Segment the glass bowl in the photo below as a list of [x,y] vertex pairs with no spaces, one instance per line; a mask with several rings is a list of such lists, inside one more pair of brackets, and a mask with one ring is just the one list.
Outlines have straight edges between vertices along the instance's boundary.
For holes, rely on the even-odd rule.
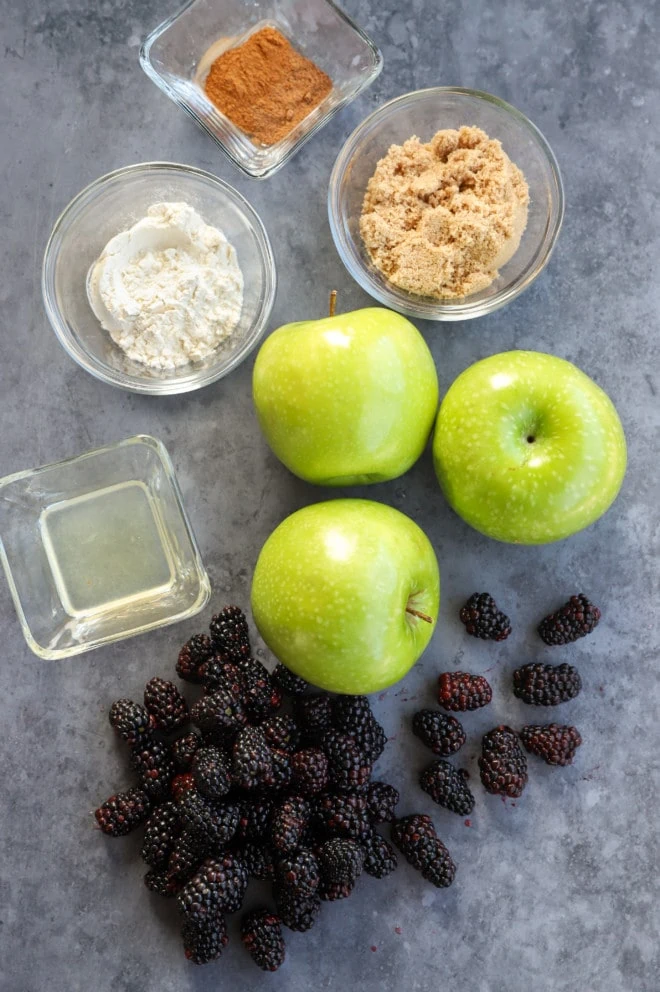
[[[234,164],[251,177],[261,179],[272,175],[288,161],[304,143],[377,77],[382,67],[382,55],[370,40],[331,0],[191,0],[185,7],[162,23],[145,40],[140,53],[141,65],[147,75],[165,94],[197,121],[217,143]],[[294,47],[328,74],[333,82],[333,89],[321,103],[284,138],[270,146],[256,145],[205,96],[203,85],[212,63],[224,50],[241,44],[250,33],[267,26],[274,27],[287,37]]]
[[26,641],[34,653],[45,659],[60,659],[194,616],[209,602],[210,584],[182,503],[172,464],[164,445],[151,436],[139,435],[79,456],[31,470],[19,472],[0,480],[0,556]]
[[[561,177],[555,156],[542,134],[522,113],[498,98],[483,92],[454,87],[437,87],[409,93],[390,101],[366,118],[347,140],[338,157],[331,176],[328,200],[330,226],[338,253],[351,275],[369,294],[388,307],[408,316],[441,321],[465,320],[492,312],[514,299],[537,277],[547,263],[559,233],[563,217],[564,199]],[[497,279],[486,289],[466,297],[444,301],[414,295],[393,285],[372,263],[360,235],[359,223],[366,186],[378,162],[393,144],[400,144],[415,134],[426,143],[439,129],[457,129],[465,124],[480,127],[492,138],[500,140],[506,153],[524,174],[529,187],[530,199],[527,225],[519,247],[509,262],[501,268]]]
[[[79,365],[106,383],[139,393],[164,395],[191,391],[216,381],[236,368],[256,345],[266,328],[276,292],[275,264],[268,236],[256,212],[234,188],[207,172],[184,165],[156,162],[132,165],[101,177],[73,198],[55,224],[45,251],[42,275],[42,289],[47,316],[62,346]],[[155,370],[129,359],[100,324],[87,299],[86,285],[89,270],[111,238],[145,216],[149,206],[159,201],[184,201],[196,208],[206,222],[219,228],[235,248],[244,279],[244,298],[240,320],[230,336],[208,357],[173,369]]]

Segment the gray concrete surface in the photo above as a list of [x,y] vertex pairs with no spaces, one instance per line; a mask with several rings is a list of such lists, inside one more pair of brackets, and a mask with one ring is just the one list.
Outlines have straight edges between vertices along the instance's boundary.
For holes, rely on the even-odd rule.
[[[197,970],[181,956],[174,910],[143,889],[137,839],[110,842],[92,829],[91,808],[127,779],[122,753],[105,720],[112,699],[139,693],[148,676],[172,673],[178,646],[211,616],[64,662],[45,663],[32,656],[23,641],[6,586],[1,582],[0,741],[0,989],[4,992],[166,992],[255,989],[453,992],[658,992],[658,974],[658,666],[657,613],[658,169],[657,6],[633,0],[564,4],[557,0],[449,1],[347,0],[346,7],[382,46],[386,68],[375,86],[310,143],[282,173],[262,185],[239,177],[200,130],[153,87],[138,67],[138,42],[176,3],[153,0],[1,0],[2,92],[0,476],[142,431],[161,437],[171,452],[213,586],[213,604],[247,603],[251,573],[260,545],[287,512],[327,494],[293,479],[268,451],[258,431],[250,400],[251,361],[224,382],[183,398],[157,399],[125,394],[97,382],[72,363],[58,345],[42,310],[39,276],[44,243],[60,209],[86,184],[111,168],[146,159],[171,159],[209,168],[240,188],[260,212],[275,244],[280,284],[271,326],[320,314],[334,285],[346,310],[370,303],[345,272],[332,246],[325,209],[326,183],[337,151],[355,125],[386,98],[430,84],[458,84],[490,90],[521,107],[545,132],[560,161],[568,195],[565,227],[550,265],[535,285],[507,309],[473,323],[421,326],[436,358],[443,391],[463,368],[479,357],[516,347],[546,350],[575,361],[609,392],[621,413],[631,449],[628,474],[618,503],[597,525],[560,545],[537,549],[500,546],[467,529],[449,510],[437,489],[428,452],[406,478],[360,493],[389,502],[413,516],[431,536],[441,561],[444,593],[441,622],[428,652],[407,679],[374,704],[391,740],[378,771],[402,790],[402,811],[429,810],[459,866],[454,888],[436,892],[405,865],[388,881],[362,880],[350,902],[328,906],[311,934],[290,936],[288,961],[276,976],[261,976],[235,938],[222,961]],[[470,825],[433,807],[414,782],[425,756],[409,732],[410,715],[431,696],[436,672],[459,665],[490,675],[496,695],[491,708],[464,720],[471,736],[464,753],[475,780],[479,734],[503,719],[519,727],[531,714],[507,692],[511,669],[521,662],[552,657],[533,634],[534,621],[578,589],[586,591],[605,611],[599,631],[560,655],[580,665],[585,691],[559,715],[578,724],[585,741],[573,768],[556,771],[533,761],[528,790],[515,805],[481,793]],[[468,641],[456,617],[457,606],[475,589],[491,590],[511,612],[517,631],[503,647]]]

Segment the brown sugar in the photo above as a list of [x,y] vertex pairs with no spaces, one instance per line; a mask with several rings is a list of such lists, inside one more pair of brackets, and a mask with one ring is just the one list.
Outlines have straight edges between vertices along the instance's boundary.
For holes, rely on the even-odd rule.
[[221,54],[212,64],[204,85],[206,95],[228,118],[257,144],[272,145],[286,136],[331,92],[333,84],[329,76],[310,60],[298,52],[277,28],[265,27],[250,35],[244,43]]
[[360,223],[361,236],[373,262],[392,284],[417,295],[439,298],[464,297],[488,287],[498,275],[498,270],[515,254],[527,222],[529,196],[527,183],[520,169],[508,158],[499,141],[490,139],[480,128],[463,126],[458,130],[440,130],[426,145],[414,136],[400,145],[392,145],[377,167],[367,186]]

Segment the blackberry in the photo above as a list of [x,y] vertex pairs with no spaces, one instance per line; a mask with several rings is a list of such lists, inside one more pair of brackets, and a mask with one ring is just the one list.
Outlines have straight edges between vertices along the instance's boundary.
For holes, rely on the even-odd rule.
[[274,790],[280,791],[287,790],[292,783],[293,775],[291,764],[291,755],[286,751],[278,749],[271,749],[272,769],[272,775],[269,783]]
[[321,910],[321,902],[316,894],[307,898],[299,898],[289,890],[274,886],[273,891],[277,912],[282,921],[289,929],[299,932],[307,932],[315,923]]
[[396,821],[392,827],[392,838],[395,844],[404,855],[413,868],[421,872],[423,878],[440,888],[450,886],[454,879],[456,867],[444,844],[437,836],[431,819],[425,815],[412,815]]
[[336,731],[330,731],[323,736],[322,744],[328,760],[328,770],[330,783],[339,789],[354,790],[360,790],[368,783],[372,772],[372,765],[360,750],[354,738]]
[[179,728],[188,718],[188,708],[185,700],[174,683],[158,677],[154,677],[147,682],[144,692],[144,706],[153,717],[157,728],[165,732],[169,733]]
[[353,886],[363,869],[365,857],[364,852],[358,843],[352,840],[338,838],[334,838],[327,841],[318,849],[318,862],[320,866],[322,879],[326,882],[342,884]]
[[486,640],[501,641],[505,640],[511,632],[511,626],[509,618],[497,608],[495,601],[488,593],[474,593],[459,612],[460,620],[465,625],[467,633],[475,637]]
[[272,878],[274,874],[274,858],[272,850],[269,845],[248,842],[237,848],[237,852],[245,866],[249,876],[261,880],[267,880]]
[[204,691],[205,695],[211,695],[223,688],[234,697],[240,699],[243,691],[243,678],[240,668],[233,662],[228,661],[219,656],[212,656],[202,669]]
[[230,767],[225,754],[220,748],[213,746],[199,748],[194,757],[192,767],[192,774],[199,792],[208,799],[217,800],[226,795],[232,784]]
[[397,868],[397,858],[396,853],[389,843],[377,833],[374,833],[360,843],[364,852],[364,871],[373,877],[380,879],[392,873]]
[[281,919],[267,909],[259,908],[252,911],[244,916],[241,925],[241,939],[256,965],[264,971],[274,972],[281,966],[285,958],[285,946],[282,934]]
[[576,668],[565,663],[556,666],[537,663],[530,663],[515,670],[513,674],[513,691],[515,696],[528,704],[534,705],[553,706],[571,700],[579,694],[582,685],[580,676]]
[[291,890],[297,897],[304,898],[313,896],[319,885],[320,877],[319,864],[313,853],[309,849],[300,848],[300,849],[280,860],[275,867],[275,884],[282,889]]
[[240,731],[234,742],[232,753],[232,773],[234,784],[245,789],[254,789],[261,785],[268,784],[272,781],[273,771],[273,763],[272,754],[263,731],[257,727],[246,727]]
[[386,742],[386,736],[384,730],[374,717],[367,696],[337,696],[333,701],[333,726],[340,731],[353,737],[361,750],[369,760],[373,764],[383,752]]
[[400,798],[398,791],[392,786],[383,782],[372,782],[368,787],[366,792],[369,821],[374,824],[392,821],[395,817],[395,810]]
[[216,858],[207,858],[195,874],[185,885],[177,897],[177,904],[184,917],[189,920],[199,920],[217,915],[219,911],[231,913],[240,910],[248,882],[248,875],[244,865],[237,857],[229,853],[225,853]]
[[98,825],[105,834],[114,837],[125,836],[147,819],[150,811],[150,798],[144,791],[138,788],[132,788],[125,792],[119,792],[109,797],[94,813]]
[[305,694],[309,688],[309,684],[303,679],[291,671],[281,663],[278,663],[272,674],[273,681],[281,690],[284,694],[294,697],[301,696]]
[[178,883],[165,871],[156,870],[152,869],[145,874],[144,879],[144,884],[150,891],[163,897],[170,898],[176,895],[179,889]]
[[319,898],[324,901],[335,901],[349,897],[352,893],[355,883],[344,883],[332,882],[322,879],[318,892]]
[[310,812],[309,805],[303,797],[297,796],[292,796],[274,808],[271,824],[271,844],[276,851],[286,853],[294,851],[298,848],[310,818]]
[[362,841],[371,835],[373,829],[368,817],[368,805],[366,796],[360,793],[340,794],[326,792],[315,798],[312,819],[313,824],[321,835],[329,838],[340,837]]
[[188,640],[180,650],[176,666],[176,673],[183,680],[192,683],[201,684],[203,680],[203,667],[213,654],[213,648],[211,640],[207,635],[197,634]]
[[143,740],[132,752],[132,766],[138,775],[141,787],[153,798],[163,798],[169,793],[171,781],[175,773],[174,764],[172,760],[169,745],[152,738],[148,740]]
[[253,723],[260,724],[280,708],[282,701],[282,694],[280,690],[273,682],[269,672],[258,660],[250,659],[249,665],[243,665],[242,672],[243,693],[242,698],[249,720]]
[[352,735],[358,744],[360,749],[372,764],[380,757],[384,750],[387,742],[387,737],[382,726],[372,717],[364,727],[355,730]]
[[173,741],[171,745],[171,753],[177,772],[186,772],[190,770],[194,756],[202,744],[201,736],[197,733],[193,731]]
[[212,734],[218,739],[231,737],[246,724],[246,718],[243,706],[239,699],[225,689],[220,689],[210,695],[205,696],[198,700],[192,708],[190,714],[191,718],[204,734]]
[[523,745],[527,751],[540,757],[549,765],[558,765],[563,766],[571,764],[576,750],[583,742],[577,729],[573,726],[561,726],[553,723],[546,726],[539,726],[529,725],[522,728],[520,735]]
[[265,735],[269,746],[273,748],[291,752],[295,751],[299,743],[300,735],[297,725],[291,716],[284,714],[276,714],[270,716],[261,724],[261,728]]
[[412,724],[413,732],[423,743],[427,747],[437,755],[448,756],[458,751],[465,743],[466,735],[459,721],[438,711],[426,709],[414,713]]
[[235,606],[226,606],[217,614],[213,616],[209,626],[211,637],[216,651],[228,660],[239,662],[250,656],[251,651],[247,621],[245,615],[241,609]]
[[182,927],[182,939],[186,958],[194,963],[199,965],[208,963],[220,957],[228,941],[228,936],[224,916],[219,912],[201,921],[186,921]]
[[463,672],[453,672],[449,673],[442,673],[439,677],[438,703],[446,710],[460,712],[477,709],[490,703],[492,696],[492,690],[486,679],[482,676],[476,676]]
[[181,831],[181,825],[177,808],[174,802],[166,802],[152,813],[146,824],[141,855],[146,864],[155,869],[161,868],[167,864],[176,839]]
[[322,693],[320,694],[313,694],[297,698],[294,702],[294,713],[296,721],[304,735],[311,740],[320,738],[331,727],[332,713],[331,699],[328,694]]
[[490,793],[517,798],[523,793],[527,780],[527,760],[522,750],[516,733],[508,726],[500,726],[485,734],[482,740],[482,755],[479,759],[479,764],[481,779],[485,789]]
[[312,795],[322,791],[328,785],[329,768],[327,755],[319,748],[308,748],[295,752],[291,757],[291,767],[296,787],[303,795]]
[[191,833],[184,832],[177,839],[170,854],[167,865],[167,877],[179,885],[188,881],[197,870],[201,862],[209,852],[210,845]]
[[190,791],[185,793],[178,803],[179,815],[184,829],[197,837],[199,842],[211,846],[223,845],[230,841],[236,832],[239,820],[239,810],[236,805],[228,803],[222,804],[208,801],[196,791]]
[[474,808],[475,800],[466,783],[466,774],[463,770],[459,770],[443,759],[439,759],[431,764],[420,774],[420,786],[431,798],[434,802],[462,816],[468,816]]
[[137,746],[141,740],[148,738],[153,727],[153,722],[151,716],[145,708],[129,699],[122,698],[114,702],[110,708],[109,715],[109,721],[114,730],[132,747]]
[[175,775],[170,784],[170,792],[175,802],[178,802],[183,795],[189,791],[196,791],[196,787],[192,773],[183,773]]
[[270,827],[274,806],[273,801],[261,798],[251,802],[243,802],[239,804],[239,818],[236,835],[237,839],[243,841],[266,842],[270,835]]
[[564,645],[575,641],[591,633],[597,625],[601,618],[601,612],[583,593],[572,597],[559,610],[545,617],[538,626],[538,632],[543,641],[549,645]]

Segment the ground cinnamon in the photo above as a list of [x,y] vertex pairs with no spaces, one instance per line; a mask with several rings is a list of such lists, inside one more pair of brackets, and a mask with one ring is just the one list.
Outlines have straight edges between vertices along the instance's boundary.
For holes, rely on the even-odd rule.
[[315,108],[319,105],[332,89],[332,80],[315,63],[299,53],[277,29],[266,27],[252,34],[243,44],[225,51],[212,64],[204,85],[206,95],[231,121],[257,143],[270,146],[283,138]]

